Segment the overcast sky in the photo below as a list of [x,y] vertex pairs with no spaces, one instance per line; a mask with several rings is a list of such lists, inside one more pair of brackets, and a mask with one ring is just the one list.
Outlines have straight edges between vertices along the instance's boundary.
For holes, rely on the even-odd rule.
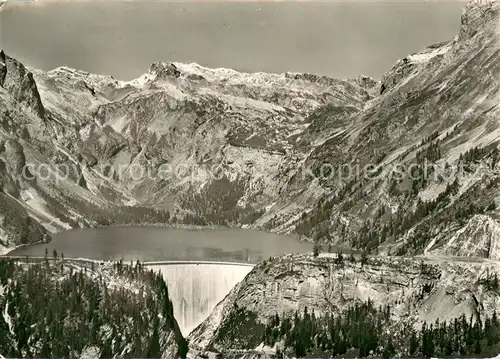
[[364,74],[379,78],[398,59],[434,43],[452,39],[458,32],[463,2],[297,2],[293,3],[263,2],[245,3],[153,2],[100,2],[84,2],[17,5],[10,1],[0,14],[0,47],[31,66],[48,70],[63,65],[83,69],[91,72],[109,74],[119,79],[129,80],[147,71],[153,61],[196,62],[209,67],[228,67],[246,71],[283,72],[287,71],[316,73],[342,78]]

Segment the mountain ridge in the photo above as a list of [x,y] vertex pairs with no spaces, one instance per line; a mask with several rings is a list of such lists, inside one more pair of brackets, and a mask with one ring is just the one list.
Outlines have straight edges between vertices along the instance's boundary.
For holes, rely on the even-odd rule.
[[[456,322],[463,317],[468,328],[498,311],[499,207],[500,195],[500,106],[500,4],[498,0],[471,0],[463,10],[461,26],[454,39],[430,46],[396,62],[378,82],[364,77],[352,80],[337,80],[309,74],[244,74],[228,69],[208,69],[198,65],[160,62],[152,64],[149,72],[129,83],[64,67],[46,72],[28,68],[2,53],[0,97],[0,179],[2,186],[0,209],[0,249],[49,239],[49,233],[67,228],[136,223],[215,225],[256,228],[285,233],[298,233],[303,239],[316,242],[315,254],[289,255],[261,262],[190,336],[194,351],[253,357],[263,354],[262,332],[274,314],[281,320],[313,307],[318,316],[350,310],[349,300],[360,304],[370,298],[378,305],[390,304],[394,311],[389,317],[406,325],[389,328],[394,338],[405,337],[399,332],[441,318]],[[348,258],[323,252],[333,244],[353,248],[363,253]],[[452,354],[475,349],[478,340],[450,349]],[[276,355],[277,341],[269,352]]]
[[[357,161],[363,166],[369,163],[384,171],[373,180],[365,177],[363,181],[352,178],[332,178],[324,180],[315,175],[307,180],[292,180],[284,193],[307,186],[323,189],[322,203],[317,199],[309,199],[317,203],[317,208],[300,208],[297,212],[310,211],[309,218],[286,217],[281,220],[280,229],[286,231],[300,229],[304,235],[322,240],[329,232],[335,242],[345,242],[347,237],[363,236],[367,232],[388,231],[387,227],[391,219],[386,217],[380,224],[366,222],[378,212],[392,212],[393,217],[414,211],[420,200],[425,201],[425,196],[438,188],[434,198],[458,177],[464,180],[457,191],[461,196],[474,182],[478,186],[487,179],[483,177],[496,175],[494,155],[497,136],[495,118],[498,108],[498,60],[498,31],[494,20],[498,18],[498,2],[492,1],[487,21],[478,16],[475,23],[481,25],[474,36],[437,45],[401,60],[384,76],[381,87],[381,95],[373,100],[370,106],[352,116],[349,131],[335,132],[312,150],[305,162],[312,171],[319,170],[322,164],[342,164],[354,167]],[[417,165],[426,163],[436,171],[431,179],[417,178],[412,181],[408,175],[397,183],[389,178],[393,167]],[[480,164],[480,158],[473,159],[474,164],[464,172],[450,171],[453,165],[464,168],[464,158],[473,148],[479,152],[478,148],[483,148],[486,163]],[[371,240],[370,250],[388,237],[384,234],[382,238],[362,239],[363,247]],[[294,179],[311,177],[309,173],[297,170]],[[463,14],[475,13],[475,2],[471,2]],[[476,172],[476,180],[472,181],[468,171]],[[285,200],[279,212],[287,212]],[[358,203],[369,208],[353,207]],[[301,201],[309,201],[307,197],[302,196]],[[486,174],[489,165],[493,170]],[[358,230],[352,230],[358,222]],[[341,223],[350,223],[348,228]],[[400,252],[408,251],[404,247]],[[392,222],[400,220],[392,218]]]
[[[172,194],[186,192],[194,185],[198,189],[201,181],[169,180],[173,189],[159,183],[162,179],[133,181],[129,169],[134,166],[142,166],[156,175],[158,166],[166,163],[174,165],[187,164],[207,172],[207,166],[202,164],[222,165],[231,176],[242,175],[246,180],[252,177],[252,157],[256,155],[265,160],[260,163],[253,192],[260,192],[271,179],[265,179],[262,174],[269,171],[278,174],[279,163],[289,150],[295,146],[293,137],[309,125],[304,120],[308,113],[337,96],[334,102],[362,108],[364,99],[370,98],[375,91],[376,82],[366,77],[346,81],[306,74],[241,74],[235,79],[236,71],[227,69],[210,69],[194,64],[153,63],[149,72],[129,82],[118,81],[110,76],[93,74],[63,66],[47,72],[26,68],[16,60],[4,54],[5,62],[18,64],[32,81],[35,90],[28,101],[44,111],[44,117],[34,123],[29,114],[18,132],[27,138],[36,137],[43,142],[44,153],[34,153],[21,164],[47,165],[57,172],[62,165],[69,176],[58,182],[70,192],[60,193],[62,188],[55,188],[54,178],[36,184],[48,187],[24,196],[34,197],[37,207],[47,207],[43,192],[47,192],[70,211],[42,210],[49,217],[59,217],[61,212],[66,212],[65,218],[49,221],[53,231],[55,223],[60,228],[95,225],[77,208],[85,201],[90,208],[101,207],[103,217],[110,214],[106,208],[131,204],[158,207],[160,212]],[[3,136],[6,140],[19,142],[24,152],[28,152],[23,138],[5,131]],[[9,113],[5,116],[8,121],[13,111],[20,111],[24,117],[24,110],[14,102],[6,107]],[[15,99],[19,89],[7,86],[5,100]],[[246,216],[260,210],[245,206],[239,215]],[[182,217],[204,209],[180,208]],[[205,139],[206,146],[199,146],[188,137],[194,136],[199,141]],[[246,190],[236,189],[237,195],[256,196]],[[238,157],[238,168],[227,168],[234,159]],[[181,198],[177,203],[195,201],[190,198]],[[161,158],[158,162],[158,145],[163,148]],[[236,206],[231,199],[229,204],[219,204],[219,209],[227,205]],[[234,221],[223,216],[216,221]],[[186,145],[181,145],[181,138],[187,139]],[[21,178],[18,185],[25,183]],[[154,106],[158,111],[152,112]]]
[[[476,215],[487,215],[492,222],[497,220],[494,198],[474,195],[483,188],[496,194],[496,149],[497,127],[494,120],[498,110],[498,30],[495,24],[498,14],[498,1],[471,1],[462,12],[462,24],[455,39],[431,46],[397,61],[380,82],[361,76],[355,79],[341,80],[304,73],[242,73],[229,69],[210,69],[194,63],[155,62],[143,76],[127,82],[62,66],[47,72],[27,68],[2,52],[2,78],[12,77],[18,81],[2,80],[4,119],[3,140],[22,148],[14,157],[6,153],[10,167],[22,168],[26,164],[49,167],[52,174],[49,179],[28,182],[15,171],[8,174],[22,204],[52,231],[70,227],[104,225],[109,222],[126,223],[138,212],[145,213],[145,222],[178,222],[200,225],[248,226],[285,233],[297,232],[308,240],[353,246],[363,250],[404,253],[432,253],[425,248],[438,250]],[[357,164],[378,166],[383,173],[375,179],[322,178],[318,175],[326,165],[335,170],[342,166],[353,167]],[[398,165],[423,167],[424,163],[433,166],[432,178],[393,180],[390,169]],[[443,224],[425,240],[419,239],[433,220]],[[136,169],[148,173],[137,180]],[[181,177],[171,169],[184,170]],[[162,176],[164,168],[171,170],[166,177]],[[34,147],[28,141],[36,138],[37,143]],[[13,121],[14,112],[22,120]],[[464,212],[459,208],[465,205],[470,209]]]

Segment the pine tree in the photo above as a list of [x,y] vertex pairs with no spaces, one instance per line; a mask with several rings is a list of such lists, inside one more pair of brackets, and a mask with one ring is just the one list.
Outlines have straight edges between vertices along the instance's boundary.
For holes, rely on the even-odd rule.
[[383,351],[383,358],[389,358],[393,357],[395,353],[395,349],[391,338],[389,336],[388,341]]
[[474,354],[479,355],[477,354],[481,354],[482,349],[481,348],[480,341],[478,340],[476,340],[474,350]]
[[151,337],[150,342],[147,353],[147,358],[160,358],[161,356],[161,347],[159,342],[159,338],[158,325],[159,327],[158,319],[156,319],[154,323],[153,329],[153,333]]
[[415,355],[418,349],[419,344],[415,333],[412,329],[411,337],[410,335],[409,351],[409,355],[411,356]]

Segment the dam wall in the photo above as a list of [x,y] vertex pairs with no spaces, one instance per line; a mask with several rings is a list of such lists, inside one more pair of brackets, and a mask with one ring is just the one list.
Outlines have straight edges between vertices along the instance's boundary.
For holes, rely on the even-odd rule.
[[151,269],[161,272],[168,286],[169,291],[169,295],[172,301],[174,309],[174,314],[184,336],[186,336],[204,320],[207,318],[217,304],[229,293],[231,289],[247,275],[252,270],[253,265],[242,264],[238,263],[196,262],[191,263],[187,262],[171,262],[163,264],[159,262],[145,264]]
[[[159,261],[155,262],[143,262],[143,265],[156,272],[160,271],[167,285],[174,309],[174,315],[184,336],[188,337],[188,334],[206,319],[220,301],[224,299],[233,287],[242,280],[253,268],[255,264],[230,262],[204,261]],[[76,262],[80,266],[89,266],[93,263],[99,264],[110,263],[109,261],[97,260],[82,258],[68,258],[64,260]],[[46,259],[42,256],[1,256],[7,258],[24,261],[28,258],[30,262],[40,262]]]

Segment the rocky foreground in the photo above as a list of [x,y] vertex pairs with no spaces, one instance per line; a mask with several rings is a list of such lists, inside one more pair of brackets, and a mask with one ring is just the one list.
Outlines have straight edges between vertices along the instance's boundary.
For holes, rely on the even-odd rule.
[[[273,336],[267,347],[263,346],[266,336],[266,327],[277,315],[282,323],[288,318],[293,324],[295,315],[303,316],[305,312],[318,318],[336,315],[370,302],[374,308],[388,309],[390,313],[384,320],[381,338],[374,348],[373,355],[382,355],[387,343],[387,330],[394,339],[392,356],[460,356],[466,354],[465,348],[455,347],[448,352],[443,348],[438,348],[438,339],[434,338],[436,350],[432,353],[426,352],[421,337],[411,353],[409,342],[413,332],[417,338],[423,324],[451,323],[464,317],[468,323],[483,323],[500,311],[500,289],[498,281],[500,268],[499,262],[480,258],[423,257],[419,258],[350,256],[324,253],[314,258],[312,254],[295,255],[273,258],[258,265],[215,309],[208,319],[190,334],[189,341],[194,351],[254,356],[289,352],[290,356],[295,355],[296,341],[291,341],[287,346],[283,340]],[[323,356],[332,354],[333,350],[316,343],[320,331],[312,339],[315,343],[306,351],[311,354],[316,350]],[[482,349],[483,356],[500,348],[490,340],[491,349],[485,345]],[[352,343],[345,350],[352,347],[360,350],[358,343]],[[293,333],[294,324],[286,333]]]

